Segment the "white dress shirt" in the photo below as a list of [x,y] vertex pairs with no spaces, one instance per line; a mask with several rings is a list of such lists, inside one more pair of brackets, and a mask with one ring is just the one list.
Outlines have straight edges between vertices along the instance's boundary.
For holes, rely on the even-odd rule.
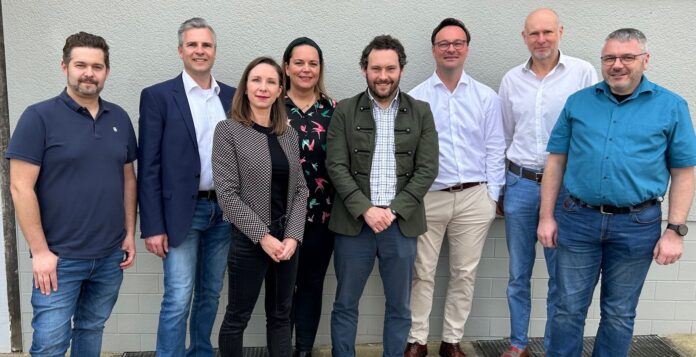
[[598,81],[597,72],[589,62],[561,54],[558,63],[543,79],[539,80],[531,68],[531,59],[507,72],[503,78],[499,89],[499,93],[502,105],[503,121],[508,160],[524,167],[540,170],[544,167],[548,154],[546,150],[548,139],[568,96],[583,88],[594,84]]
[[183,71],[182,78],[195,129],[196,136],[201,167],[199,185],[199,190],[206,191],[214,189],[211,158],[213,137],[215,128],[218,122],[227,118],[218,95],[221,89],[215,80],[211,75],[211,85],[210,89],[202,89],[193,79],[190,75]]
[[429,191],[436,191],[463,183],[487,181],[488,185],[488,193],[493,200],[497,200],[504,181],[505,168],[504,157],[505,143],[503,133],[499,98],[492,89],[463,73],[454,91],[450,92],[435,72],[432,76],[411,90],[409,94],[430,104],[439,138],[439,173]]

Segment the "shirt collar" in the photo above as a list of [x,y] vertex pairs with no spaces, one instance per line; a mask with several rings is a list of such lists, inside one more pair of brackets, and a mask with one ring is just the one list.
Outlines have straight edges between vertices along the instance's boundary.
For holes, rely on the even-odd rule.
[[[182,73],[182,78],[186,94],[190,93],[195,88],[201,88],[192,77],[184,70]],[[219,85],[211,74],[211,88],[215,94],[215,95],[219,95],[220,89]]]
[[[69,96],[67,92],[67,88],[64,88],[62,92],[60,93],[59,97],[68,107],[77,112],[82,108],[73,98]],[[99,112],[108,111],[111,109],[110,103],[103,101],[101,97],[98,98],[99,108]]]
[[[647,77],[644,74],[641,78],[641,82],[634,92],[626,99],[632,99],[644,93],[650,93],[654,91],[656,85],[653,82],[649,81]],[[609,86],[605,81],[601,81],[595,85],[595,93],[602,93],[610,98],[614,98]]]
[[[566,67],[567,65],[567,58],[568,57],[563,54],[562,50],[559,49],[559,60],[555,67],[552,70],[552,71],[559,66],[561,66]],[[524,64],[522,68],[522,70],[526,72],[531,70],[532,61],[532,57],[530,56]]]
[[[429,80],[430,80],[430,85],[433,87],[442,86],[446,88],[446,85],[445,85],[437,74],[437,72],[434,72],[431,76]],[[462,71],[462,75],[460,77],[458,82],[457,87],[460,85],[469,85],[470,83],[470,78],[466,73],[465,71]]]
[[[396,95],[392,101],[389,107],[390,108],[397,108],[398,110],[399,104],[400,92],[400,88],[398,88],[397,91]],[[377,107],[381,108],[374,98],[369,88],[367,90],[368,96],[373,107]]]

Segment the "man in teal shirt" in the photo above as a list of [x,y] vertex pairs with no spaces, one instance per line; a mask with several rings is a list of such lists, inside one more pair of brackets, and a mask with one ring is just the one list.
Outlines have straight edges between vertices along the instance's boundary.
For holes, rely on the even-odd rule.
[[[549,155],[541,188],[541,203],[538,236],[543,246],[557,249],[557,279],[560,298],[551,328],[551,346],[546,356],[581,356],[584,322],[600,273],[602,278],[600,306],[601,318],[592,356],[627,356],[631,341],[636,308],[644,281],[653,259],[659,264],[672,264],[680,258],[687,229],[685,223],[694,192],[693,167],[696,163],[696,139],[686,101],[676,94],[651,82],[643,75],[650,58],[644,34],[637,29],[620,29],[611,33],[606,39],[601,58],[604,81],[575,93],[568,99],[548,142]],[[668,228],[661,233],[661,203],[670,178]],[[570,195],[555,213],[554,208],[562,181]]]

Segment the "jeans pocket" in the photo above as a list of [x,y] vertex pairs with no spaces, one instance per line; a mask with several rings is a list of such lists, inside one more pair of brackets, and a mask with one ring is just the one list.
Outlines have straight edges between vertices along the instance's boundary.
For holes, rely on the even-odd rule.
[[513,186],[520,180],[520,177],[508,171],[506,173],[505,179],[506,177],[505,185],[506,187]]
[[662,218],[661,210],[659,205],[655,205],[644,209],[638,212],[631,213],[631,218],[634,223],[641,224],[652,224],[658,221]]
[[566,196],[561,207],[565,212],[572,213],[577,211],[578,209],[578,205],[576,201],[571,197],[570,196]]

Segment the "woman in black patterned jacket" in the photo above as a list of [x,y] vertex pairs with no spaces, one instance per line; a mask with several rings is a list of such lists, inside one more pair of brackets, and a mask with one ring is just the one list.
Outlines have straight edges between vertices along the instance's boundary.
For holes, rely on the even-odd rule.
[[292,351],[290,319],[293,291],[297,269],[297,246],[302,241],[308,192],[300,165],[296,131],[288,126],[281,90],[282,70],[272,58],[260,57],[251,62],[244,71],[233,100],[230,119],[220,122],[215,130],[212,159],[215,188],[224,218],[233,225],[228,261],[229,299],[219,336],[220,352],[222,356],[242,356],[243,333],[260,293],[261,286],[265,279],[265,303],[267,323],[267,343],[270,356],[290,356]]

